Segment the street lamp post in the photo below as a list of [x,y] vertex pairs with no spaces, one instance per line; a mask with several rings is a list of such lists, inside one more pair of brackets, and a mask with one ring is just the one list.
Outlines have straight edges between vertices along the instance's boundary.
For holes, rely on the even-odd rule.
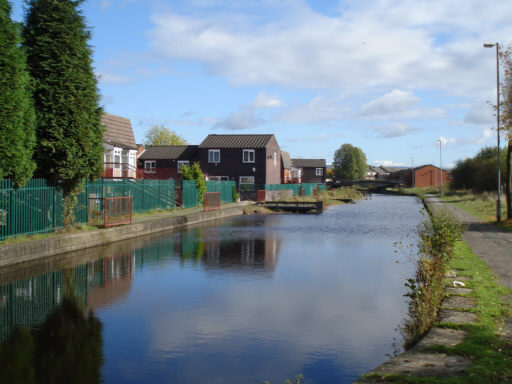
[[498,42],[494,43],[485,43],[482,45],[486,48],[491,48],[496,47],[496,67],[497,89],[497,148],[498,152],[497,159],[497,206],[496,208],[498,214],[496,215],[498,224],[501,220],[501,194],[500,171],[500,94],[499,71],[499,43]]
[[441,149],[442,143],[441,139],[436,140],[439,142],[440,148],[440,192],[441,196],[443,196],[443,192],[442,181],[443,181],[442,174],[442,153]]

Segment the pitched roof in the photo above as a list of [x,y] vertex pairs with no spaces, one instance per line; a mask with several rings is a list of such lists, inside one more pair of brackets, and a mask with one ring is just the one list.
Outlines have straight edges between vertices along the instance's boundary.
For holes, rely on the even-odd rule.
[[293,167],[300,168],[308,168],[313,167],[317,168],[326,167],[326,160],[324,159],[291,159],[293,166]]
[[200,148],[265,148],[274,136],[273,134],[225,134],[227,135],[209,134],[198,147]]
[[148,159],[155,160],[160,159],[189,160],[193,159],[197,157],[197,145],[183,145],[181,146],[153,146],[147,147],[145,151],[137,158],[142,159]]
[[128,149],[137,149],[137,147],[134,136],[130,120],[126,118],[106,113],[104,113],[101,118],[101,124],[105,127],[104,136],[104,143],[110,144]]
[[281,151],[282,162],[283,166],[284,169],[288,169],[292,167],[292,162],[289,153],[284,151]]

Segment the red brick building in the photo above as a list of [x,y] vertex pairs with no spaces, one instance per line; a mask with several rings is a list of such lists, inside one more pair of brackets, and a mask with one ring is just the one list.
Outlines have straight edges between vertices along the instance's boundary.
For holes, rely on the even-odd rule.
[[406,169],[395,173],[392,177],[395,178],[399,178],[403,184],[407,187],[416,187],[423,188],[421,187],[439,186],[441,182],[444,184],[448,183],[450,180],[450,175],[446,170],[442,170],[438,167],[437,167],[430,164],[414,168],[414,186],[412,175],[411,168]]

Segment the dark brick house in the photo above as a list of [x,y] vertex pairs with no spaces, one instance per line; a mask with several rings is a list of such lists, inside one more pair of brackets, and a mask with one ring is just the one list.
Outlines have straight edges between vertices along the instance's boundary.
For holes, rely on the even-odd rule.
[[281,184],[281,151],[274,134],[228,134],[224,135],[212,134],[206,137],[198,147],[198,156],[201,168],[209,180],[232,180],[236,182],[237,187],[244,186],[249,187],[256,184]]
[[292,163],[294,168],[301,170],[301,178],[300,182],[305,183],[313,183],[324,184],[326,177],[326,159],[292,159]]
[[185,145],[181,146],[151,146],[146,148],[139,156],[137,160],[138,173],[141,178],[160,179],[179,179],[181,166],[186,165],[190,165],[199,160],[197,155],[198,149],[198,145]]

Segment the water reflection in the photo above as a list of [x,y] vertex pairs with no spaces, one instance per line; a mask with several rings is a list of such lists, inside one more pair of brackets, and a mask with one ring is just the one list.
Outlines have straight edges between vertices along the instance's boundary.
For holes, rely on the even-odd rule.
[[[103,357],[102,325],[92,312],[85,316],[82,303],[72,296],[65,296],[47,315],[44,321],[31,330],[17,325],[5,340],[0,343],[0,382],[16,384],[47,383],[81,383],[94,384],[100,382]],[[31,311],[31,314],[40,315],[37,311]]]
[[[413,270],[413,264],[397,263],[392,242],[402,240],[408,242],[409,231],[421,220],[415,199],[383,197],[329,210],[322,215],[281,215],[239,217],[174,233],[166,233],[78,253],[37,265],[0,272],[0,337],[6,343],[23,345],[25,336],[16,334],[22,326],[32,334],[42,327],[48,317],[64,304],[64,298],[73,295],[83,311],[93,310],[103,325],[103,351],[106,361],[100,371],[105,383],[215,382],[222,383],[260,382],[267,380],[278,383],[303,371],[307,383],[350,382],[361,373],[383,361],[390,352],[395,330],[405,308],[403,282]],[[96,366],[90,363],[91,370],[97,372]]]
[[[149,267],[159,267],[177,260],[185,268],[187,261],[197,265],[203,265],[207,271],[219,269],[229,273],[246,271],[250,273],[257,271],[268,273],[275,269],[279,251],[279,239],[275,233],[254,234],[238,241],[233,241],[233,232],[223,230],[218,226],[206,226],[169,235],[143,247],[125,248],[120,251],[115,247],[110,254],[100,253],[102,258],[69,268],[49,272],[0,286],[0,340],[7,340],[15,328],[22,327],[30,330],[40,325],[63,301],[63,292],[66,288],[66,276],[72,276],[73,296],[85,308],[96,309],[118,302],[129,295],[136,271]],[[81,259],[77,254],[73,254],[73,258]],[[244,221],[241,228],[250,224]],[[91,258],[96,258],[98,254],[92,254]]]

